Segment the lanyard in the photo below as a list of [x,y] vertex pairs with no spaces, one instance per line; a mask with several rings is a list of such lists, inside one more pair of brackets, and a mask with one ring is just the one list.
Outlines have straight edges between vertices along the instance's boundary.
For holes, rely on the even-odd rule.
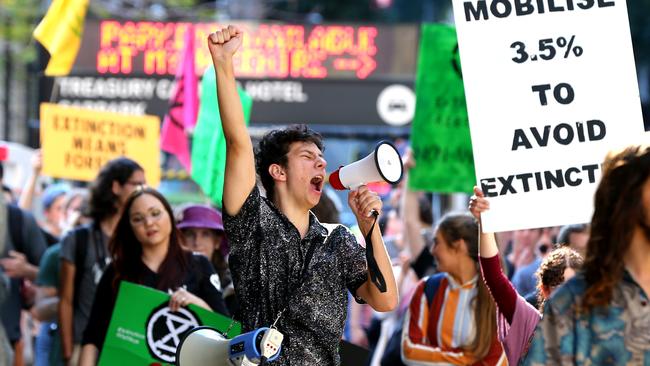
[[386,287],[386,283],[384,277],[381,272],[375,259],[372,241],[372,234],[376,223],[378,218],[378,212],[372,209],[372,215],[374,216],[374,220],[372,225],[368,233],[365,237],[366,247],[366,259],[371,280],[380,291],[380,292],[384,293],[387,291]]
[[[301,288],[306,281],[308,274],[308,268],[311,260],[316,249],[317,241],[313,241],[309,247],[307,252],[301,273],[301,278],[300,282],[296,288],[287,296],[288,301],[284,308],[279,312],[275,320],[271,326],[271,328],[275,329],[278,322],[281,317],[287,309],[289,302],[294,296]],[[323,245],[327,240],[331,232],[328,229],[328,233],[323,241]]]

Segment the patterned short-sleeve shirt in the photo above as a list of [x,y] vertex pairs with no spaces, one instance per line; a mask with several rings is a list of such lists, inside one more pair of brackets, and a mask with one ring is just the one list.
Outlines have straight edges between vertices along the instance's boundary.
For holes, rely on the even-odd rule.
[[[288,306],[278,324],[278,328],[285,336],[280,357],[273,365],[340,365],[338,346],[343,332],[348,300],[347,291],[354,293],[367,279],[367,267],[364,250],[349,231],[340,225],[329,232],[311,213],[308,232],[303,239],[294,225],[267,199],[261,196],[256,186],[236,216],[224,215],[224,226],[231,247],[229,260],[234,286],[240,305],[240,312],[237,317],[242,323],[243,332],[272,324],[279,312]],[[315,247],[304,282],[302,277],[303,266],[309,247],[313,243]]]
[[578,274],[557,290],[545,305],[544,315],[535,332],[524,365],[639,365],[650,366],[650,306],[648,296],[627,271],[622,280],[615,286],[610,306],[603,308],[596,308],[587,313],[578,313],[577,308],[581,303],[588,285],[582,274]]

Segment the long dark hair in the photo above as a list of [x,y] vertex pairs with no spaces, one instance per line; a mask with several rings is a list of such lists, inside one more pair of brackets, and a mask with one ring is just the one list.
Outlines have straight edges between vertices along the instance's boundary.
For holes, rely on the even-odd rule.
[[94,221],[98,222],[119,212],[118,203],[118,197],[113,193],[112,188],[113,182],[116,181],[123,186],[136,171],[143,171],[143,169],[137,162],[125,157],[121,157],[112,160],[104,165],[91,185],[90,189],[89,208],[89,215]]
[[481,272],[478,268],[478,234],[479,230],[478,223],[474,217],[469,214],[452,213],[444,215],[437,227],[437,228],[448,245],[455,248],[458,241],[462,240],[466,243],[468,254],[475,263],[477,267],[477,271],[479,278],[477,282],[477,296],[473,299],[476,328],[476,334],[472,343],[464,348],[474,354],[479,359],[484,358],[489,352],[496,334],[496,306],[483,279],[481,277]]
[[650,176],[650,145],[637,145],[628,147],[620,151],[610,152],[603,163],[603,174],[595,195],[594,212],[592,219],[590,236],[587,246],[587,254],[584,265],[584,271],[587,288],[582,304],[582,310],[588,311],[596,307],[609,305],[614,287],[621,279],[624,271],[624,256],[628,250],[636,227],[641,226],[648,236],[650,229],[646,223],[647,219],[642,200],[642,187]]
[[113,282],[114,289],[118,287],[119,281],[124,280],[137,283],[142,283],[145,266],[141,259],[142,251],[142,246],[134,234],[130,221],[130,209],[137,198],[146,194],[153,196],[161,202],[170,218],[171,230],[167,254],[158,271],[159,280],[155,288],[165,291],[169,289],[175,289],[182,284],[183,278],[188,266],[188,253],[183,250],[181,244],[182,237],[177,229],[171,206],[165,198],[157,191],[151,188],[141,187],[133,192],[125,204],[122,214],[109,244],[115,275]]

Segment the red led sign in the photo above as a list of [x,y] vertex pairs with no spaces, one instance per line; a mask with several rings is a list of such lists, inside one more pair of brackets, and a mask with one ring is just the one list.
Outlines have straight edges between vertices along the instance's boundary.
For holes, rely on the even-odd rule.
[[[314,26],[271,24],[242,23],[238,25],[245,31],[242,48],[235,56],[236,76],[246,78],[294,78],[321,79],[334,76],[364,79],[372,75],[377,67],[377,45],[378,27],[371,26],[322,25]],[[99,23],[98,50],[96,54],[96,71],[101,74],[109,75],[113,74],[128,75],[139,72],[149,75],[174,75],[179,59],[179,55],[184,45],[182,41],[190,23],[124,22],[106,20]],[[207,34],[220,26],[213,23],[194,23],[194,29],[197,47],[196,54],[197,72],[202,72],[211,62],[209,51],[205,45]]]

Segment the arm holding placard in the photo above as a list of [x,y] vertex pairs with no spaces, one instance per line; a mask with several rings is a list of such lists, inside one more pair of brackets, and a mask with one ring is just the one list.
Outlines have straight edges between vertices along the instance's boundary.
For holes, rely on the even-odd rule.
[[36,186],[41,173],[43,164],[42,159],[42,152],[38,149],[32,157],[32,172],[29,176],[24,188],[20,196],[18,206],[25,210],[32,210],[32,204]]
[[497,305],[498,309],[510,325],[512,322],[517,300],[517,292],[507,278],[500,267],[492,265],[492,262],[500,262],[498,254],[500,254],[494,233],[487,233],[482,230],[481,221],[481,214],[489,209],[489,201],[485,198],[481,189],[475,186],[474,193],[470,200],[469,209],[472,214],[478,221],[481,228],[479,242],[479,262],[481,266],[483,275],[483,279]]

